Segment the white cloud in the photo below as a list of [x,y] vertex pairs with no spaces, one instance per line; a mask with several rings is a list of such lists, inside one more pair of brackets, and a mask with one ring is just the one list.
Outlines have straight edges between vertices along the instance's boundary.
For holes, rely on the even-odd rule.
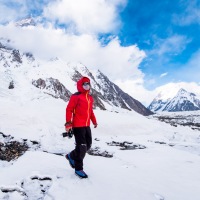
[[199,81],[200,73],[200,50],[197,51],[197,52],[193,54],[193,55],[190,59],[186,64],[182,66],[181,73],[180,72],[176,72],[175,75],[177,77],[180,79],[182,79],[183,76],[185,78],[183,79],[190,81],[194,81],[198,82]]
[[160,39],[156,38],[155,40],[156,46],[155,44],[155,49],[151,51],[151,54],[163,55],[167,53],[173,54],[177,54],[182,52],[185,48],[188,42],[189,44],[190,40],[191,39],[186,38],[186,36],[178,35],[174,35],[165,39]]
[[50,20],[59,21],[59,23],[65,24],[69,26],[74,31],[81,33],[106,33],[114,31],[120,24],[120,20],[118,18],[118,6],[125,6],[127,0],[109,0],[111,1],[105,0],[65,0],[58,0],[51,3],[44,9],[44,16]]
[[158,87],[151,91],[144,88],[143,83],[143,78],[137,78],[139,79],[131,80],[127,80],[121,81],[123,80],[117,80],[116,83],[118,85],[127,93],[131,95],[133,97],[138,100],[142,103],[147,107],[148,107],[155,97],[160,93],[162,93],[163,98],[170,98],[174,97],[181,88],[182,88],[197,95],[200,99],[200,82],[199,84],[195,82],[171,82]]
[[[99,41],[96,35],[98,33],[114,32],[120,23],[118,16],[118,6],[125,6],[127,0],[95,0],[91,1],[87,0],[62,0],[60,1],[55,1],[49,4],[44,11],[45,16],[51,20],[57,20],[61,23],[69,25],[66,31],[59,29],[55,29],[50,23],[48,27],[44,28],[43,26],[18,28],[11,23],[5,26],[0,26],[1,37],[9,38],[13,43],[14,47],[24,52],[32,52],[34,56],[44,59],[49,59],[53,57],[57,57],[67,61],[76,62],[80,62],[87,66],[90,69],[99,69],[109,77],[112,81],[116,82],[117,80],[122,82],[126,80],[123,85],[138,88],[136,92],[146,91],[140,83],[138,86],[138,80],[143,80],[143,74],[138,68],[138,66],[145,56],[144,50],[143,52],[135,45],[124,47],[120,45],[120,42],[117,37],[112,36],[109,43],[102,45],[101,41]],[[135,98],[142,95],[136,95],[136,93],[128,93],[135,95]],[[80,32],[78,35],[76,31]]]
[[161,92],[165,93],[168,98],[171,98],[175,96],[178,91],[182,88],[189,92],[195,93],[195,94],[199,96],[200,94],[200,85],[198,83],[194,82],[172,82],[167,84],[166,84],[159,87],[158,87],[154,90],[157,94]]
[[[20,6],[18,9],[12,8],[14,7],[7,6],[3,4],[0,4],[0,23],[6,23],[12,21],[13,21],[18,18],[23,17],[25,13],[27,14],[26,10],[24,6]],[[21,3],[20,5],[22,5]]]
[[50,26],[48,28],[40,27],[25,27],[23,28],[19,27],[15,27],[14,24],[10,24],[6,26],[0,26],[1,36],[12,40],[15,47],[25,52],[32,52],[36,56],[44,59],[48,59],[54,57],[58,57],[64,60],[69,61],[74,61],[82,63],[90,68],[96,68],[100,69],[103,73],[107,74],[111,80],[130,78],[137,78],[142,76],[141,72],[137,67],[145,56],[145,53],[138,48],[138,47],[134,45],[126,47],[122,47],[119,40],[117,38],[113,38],[107,45],[102,45],[100,41],[94,36],[86,34],[78,35],[67,34],[63,30],[59,29],[55,29]]
[[155,91],[150,91],[145,88],[144,89],[143,82],[143,78],[141,77],[136,78],[138,79],[132,80],[134,79],[124,80],[117,80],[115,83],[122,89],[127,93],[137,100],[141,102],[143,105],[148,106],[156,95],[158,93]]
[[38,15],[43,10],[44,6],[54,0],[31,1],[33,0],[2,0],[4,1],[0,1],[0,23],[8,23],[12,21],[15,21],[20,20],[24,18],[29,17],[33,14],[34,16],[37,12]]
[[182,25],[180,26],[185,26],[193,24],[200,24],[200,10],[199,1],[197,0],[189,0],[185,2],[185,5],[183,4],[184,5],[186,9],[185,10],[182,14],[174,14],[173,20],[175,24]]
[[168,72],[164,73],[163,72],[160,76],[160,78],[161,78],[168,75]]

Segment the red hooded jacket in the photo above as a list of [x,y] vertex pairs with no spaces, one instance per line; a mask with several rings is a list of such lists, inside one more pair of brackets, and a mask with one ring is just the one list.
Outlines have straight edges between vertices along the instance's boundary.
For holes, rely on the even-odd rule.
[[84,90],[83,86],[82,86],[84,82],[90,82],[90,79],[86,77],[82,77],[77,83],[77,86],[78,92],[74,94],[71,96],[68,104],[66,110],[66,122],[72,122],[72,126],[75,127],[81,127],[90,126],[90,119],[94,125],[97,125],[96,119],[94,114],[93,111],[93,99],[91,95],[89,94],[89,90]]

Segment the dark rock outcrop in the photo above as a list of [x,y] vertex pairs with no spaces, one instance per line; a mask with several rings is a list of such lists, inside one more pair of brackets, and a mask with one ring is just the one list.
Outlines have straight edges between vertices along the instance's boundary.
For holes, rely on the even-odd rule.
[[0,137],[3,137],[7,141],[9,142],[5,142],[4,143],[2,139],[0,143],[0,160],[9,161],[14,160],[23,155],[28,149],[28,145],[24,142],[15,141],[14,142],[13,137],[9,136],[9,135],[7,136],[2,133],[0,133]]
[[22,62],[21,56],[19,52],[19,50],[17,50],[13,49],[12,54],[13,58],[12,59],[13,62],[16,62],[21,64]]
[[55,98],[59,98],[65,101],[66,102],[68,101],[71,95],[71,92],[65,88],[65,86],[61,83],[60,83],[58,79],[51,78],[43,79],[40,78],[37,80],[32,81],[32,84],[38,88],[43,90],[45,93],[50,95],[54,97]]
[[14,89],[14,82],[12,80],[9,85],[8,89]]
[[117,146],[121,147],[120,150],[131,150],[140,149],[144,149],[147,148],[143,145],[137,144],[133,144],[133,142],[123,141],[125,142],[117,142],[113,141],[109,143],[106,143],[110,146]]
[[86,152],[90,155],[97,156],[107,157],[108,158],[112,158],[113,156],[113,154],[108,152],[109,151],[104,150],[103,152],[100,148],[101,147],[96,147],[92,148]]
[[168,123],[172,126],[177,127],[178,125],[182,126],[186,126],[189,127],[194,130],[200,130],[200,124],[197,119],[200,117],[199,115],[193,115],[187,114],[189,115],[184,115],[184,116],[179,114],[171,116],[169,115],[162,115],[156,114],[158,115],[153,115],[152,117],[159,120],[159,121]]

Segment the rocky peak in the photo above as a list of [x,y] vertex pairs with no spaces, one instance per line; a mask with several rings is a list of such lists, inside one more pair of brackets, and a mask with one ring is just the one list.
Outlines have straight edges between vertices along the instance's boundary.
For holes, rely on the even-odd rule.
[[62,83],[59,82],[59,80],[52,78],[48,78],[44,80],[44,79],[39,78],[38,80],[33,80],[32,83],[35,86],[43,91],[44,91],[44,93],[48,94],[54,97],[55,98],[59,98],[67,102],[69,99],[71,95],[71,92],[67,89],[65,87]]
[[200,110],[200,101],[196,96],[194,93],[191,93],[182,88],[181,88],[174,97],[170,98],[166,100],[161,98],[155,98],[149,106],[148,108],[153,111],[166,111],[170,112],[187,111]]
[[12,62],[15,62],[22,63],[22,58],[19,52],[19,50],[17,50],[13,49],[12,54]]
[[14,24],[17,26],[23,27],[32,26],[36,26],[36,23],[34,19],[30,17],[30,18],[23,19],[19,21],[18,21]]

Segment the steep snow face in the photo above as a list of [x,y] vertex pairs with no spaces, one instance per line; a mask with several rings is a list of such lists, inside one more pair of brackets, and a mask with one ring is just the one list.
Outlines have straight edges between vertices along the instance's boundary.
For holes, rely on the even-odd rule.
[[[163,96],[160,94],[155,98],[149,106],[148,108],[153,111],[166,111],[170,112],[185,111],[189,111],[200,110],[200,101],[196,96],[194,93],[190,93],[183,89],[180,89],[177,93],[173,98],[168,98],[166,99],[167,96],[164,96]],[[168,97],[170,97],[170,95],[169,94]]]
[[33,99],[34,98],[42,98],[41,94],[46,97],[48,95],[55,98],[64,100],[66,102],[68,101],[71,95],[77,91],[76,87],[76,83],[82,76],[86,76],[90,78],[92,87],[91,92],[94,98],[94,106],[103,110],[112,110],[116,111],[121,108],[129,110],[133,110],[143,115],[148,115],[153,113],[147,109],[139,102],[124,92],[116,85],[112,82],[100,71],[90,71],[87,67],[80,63],[66,62],[57,58],[54,58],[50,60],[39,60],[29,53],[22,53],[15,49],[9,48],[1,43],[0,44],[0,71],[2,79],[0,80],[1,86],[1,96],[7,95],[11,97],[13,95],[16,97]]

